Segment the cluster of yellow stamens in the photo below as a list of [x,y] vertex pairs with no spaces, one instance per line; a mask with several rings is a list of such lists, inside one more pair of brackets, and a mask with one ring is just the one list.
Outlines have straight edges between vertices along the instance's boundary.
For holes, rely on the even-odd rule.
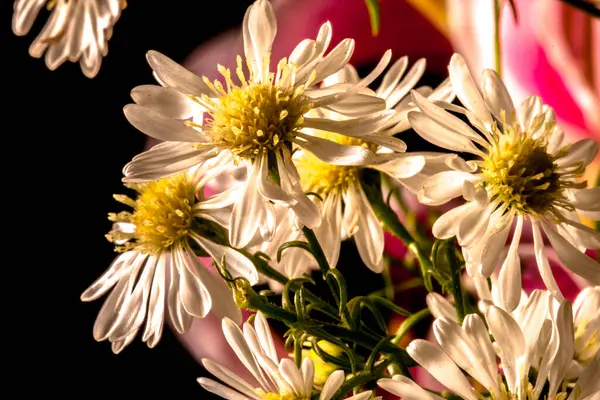
[[[358,182],[361,167],[332,165],[321,160],[308,151],[303,151],[294,156],[294,161],[300,176],[303,188],[307,192],[313,192],[325,196],[332,192],[341,193],[352,183]],[[322,131],[315,132],[317,136],[339,144],[369,147],[364,141],[335,133]]]
[[[211,82],[204,76],[204,81],[217,97],[212,98],[204,94],[198,101],[209,109],[209,114],[203,128],[210,136],[214,145],[231,151],[235,156],[253,159],[256,155],[275,149],[283,143],[291,139],[290,134],[301,127],[304,115],[312,106],[303,95],[305,85],[294,86],[294,66],[284,59],[280,62],[276,73],[271,73],[261,81],[254,81],[255,74],[249,64],[250,76],[247,81],[242,68],[242,58],[238,56],[236,73],[241,85],[234,84],[230,70],[220,65],[217,68],[225,80],[226,88],[217,80]],[[267,64],[269,57],[264,57]]]
[[538,137],[533,137],[529,132],[523,132],[519,124],[511,126],[504,125],[504,131],[500,131],[497,126],[493,127],[493,140],[486,156],[480,163],[481,173],[484,179],[483,184],[491,195],[492,199],[497,199],[504,206],[519,214],[537,217],[544,215],[554,219],[560,219],[560,213],[557,208],[572,210],[572,206],[566,198],[564,189],[585,187],[586,183],[576,183],[573,178],[581,176],[584,170],[583,165],[575,165],[560,172],[556,160],[566,155],[566,149],[561,149],[552,155],[548,151],[548,138],[554,127],[554,123],[546,123],[539,117],[533,124],[532,132],[541,131]]
[[114,195],[115,199],[134,208],[133,213],[128,212],[114,213],[109,214],[109,219],[115,222],[124,222],[133,224],[135,228],[130,232],[125,232],[120,229],[112,229],[106,238],[116,244],[116,251],[123,251],[134,250],[152,254],[156,254],[168,249],[174,244],[180,241],[188,236],[193,220],[192,206],[195,202],[196,196],[195,187],[187,174],[179,174],[156,181],[142,184],[128,186],[137,191],[138,195],[135,201],[125,195]]
[[257,389],[257,394],[260,396],[261,400],[309,400],[309,397],[301,397],[297,396],[293,393],[288,393],[290,392],[279,394],[280,393],[269,392],[271,393],[266,393],[262,390],[261,389]]

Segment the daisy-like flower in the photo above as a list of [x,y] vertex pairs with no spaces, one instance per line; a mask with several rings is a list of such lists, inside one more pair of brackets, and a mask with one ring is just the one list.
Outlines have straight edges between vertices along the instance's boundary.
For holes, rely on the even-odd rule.
[[[539,300],[553,295],[540,295],[524,307],[521,316],[530,318],[522,326],[509,313],[493,305],[489,306],[486,311],[487,330],[483,320],[476,314],[467,315],[462,325],[444,318],[437,318],[434,323],[434,332],[437,344],[416,338],[407,348],[408,353],[436,379],[453,393],[467,400],[487,399],[502,400],[535,400],[542,399],[553,400],[564,399],[573,400],[596,399],[599,394],[600,386],[597,373],[600,369],[600,359],[595,359],[593,367],[586,370],[574,384],[564,378],[574,351],[571,304],[566,301],[560,302],[554,297],[548,305]],[[405,376],[396,375],[391,379],[380,379],[377,384],[384,389],[407,400],[442,399],[442,397],[427,391]],[[485,390],[474,389],[472,383],[462,371],[464,371]],[[502,368],[500,373],[496,351]],[[490,333],[494,340],[490,341]]]
[[[502,81],[493,70],[483,72],[481,88],[476,86],[463,58],[455,53],[448,68],[453,89],[465,108],[442,102],[433,103],[414,92],[413,97],[421,111],[409,113],[409,120],[414,129],[426,140],[452,151],[469,153],[476,159],[469,161],[452,160],[453,170],[436,174],[427,179],[419,192],[419,201],[429,205],[440,205],[462,195],[467,202],[441,216],[433,226],[433,235],[442,239],[456,236],[467,261],[467,271],[472,276],[479,272],[489,278],[499,262],[512,225],[516,220],[516,227],[508,253],[503,263],[499,278],[505,289],[501,294],[508,309],[514,309],[519,303],[521,292],[521,277],[518,253],[519,243],[524,224],[528,221],[532,225],[536,258],[540,273],[548,289],[560,294],[560,290],[552,274],[542,239],[542,230],[546,234],[560,261],[570,270],[594,284],[600,284],[600,264],[583,253],[587,249],[600,249],[600,233],[582,224],[576,211],[582,211],[591,217],[600,218],[600,188],[586,188],[586,182],[576,182],[597,154],[598,144],[589,138],[571,144],[562,145],[563,131],[556,125],[553,110],[536,97],[530,97],[516,109]],[[448,111],[464,114],[476,130],[471,127]]]
[[206,199],[202,199],[202,189],[206,180],[211,178],[206,173],[209,166],[203,166],[151,183],[131,185],[139,194],[135,200],[123,195],[115,195],[115,199],[133,208],[133,212],[110,213],[108,218],[115,223],[107,238],[114,243],[119,254],[106,272],[81,295],[82,301],[91,301],[99,298],[112,289],[99,313],[93,328],[94,338],[99,341],[108,339],[112,344],[113,352],[118,353],[131,342],[146,321],[142,339],[150,347],[154,347],[160,339],[167,312],[175,329],[181,334],[190,328],[193,317],[203,318],[210,310],[220,316],[227,316],[241,323],[241,313],[235,304],[231,292],[220,278],[204,267],[192,248],[199,247],[218,263],[225,260],[228,271],[234,276],[243,276],[254,284],[259,279],[251,261],[233,249],[214,242],[217,233],[216,225],[226,226],[231,208],[231,193],[227,192]]
[[[375,164],[366,162],[361,165],[339,163],[335,165],[323,161],[314,154],[304,150],[295,151],[293,160],[299,172],[300,180],[305,192],[317,193],[324,202],[320,203],[323,222],[315,231],[331,266],[337,265],[342,240],[353,237],[363,262],[374,272],[381,272],[383,267],[384,232],[361,186],[361,175],[366,167],[381,171],[416,193],[426,176],[449,169],[444,162],[449,155],[432,153],[405,153],[406,144],[393,136],[410,127],[405,115],[414,107],[406,96],[419,80],[425,69],[425,60],[421,59],[405,74],[408,63],[407,56],[396,61],[385,75],[379,88],[371,94],[385,100],[386,108],[396,114],[387,123],[378,125],[379,131],[373,134],[362,135],[364,126],[360,124],[355,125],[348,117],[331,110],[311,110],[308,114],[322,119],[319,129],[306,129],[312,136],[345,145],[366,147],[379,156]],[[445,82],[435,90],[425,87],[417,89],[431,100],[451,101],[454,96],[449,86],[449,82]],[[347,65],[341,72],[329,78],[326,83],[352,85],[360,81],[357,72],[351,65]],[[347,123],[344,134],[336,133],[335,127]],[[369,93],[367,88],[362,93]]]
[[[202,359],[205,369],[224,383],[222,383],[204,377],[197,380],[203,388],[223,398],[235,400],[310,400],[314,387],[314,364],[310,358],[305,358],[300,368],[289,358],[280,359],[277,354],[268,323],[261,313],[257,313],[253,325],[244,322],[243,332],[236,323],[226,318],[222,322],[223,332],[228,343],[236,353],[240,361],[252,375],[256,382],[252,384],[246,381],[227,368],[208,359]],[[331,374],[321,389],[319,400],[330,400],[343,383],[345,378],[344,372],[340,370]],[[373,391],[366,391],[348,398],[352,400],[368,400],[371,396]]]
[[48,68],[54,70],[67,60],[74,62],[79,61],[83,74],[89,78],[95,77],[99,71],[103,57],[107,55],[108,49],[108,41],[112,35],[112,30],[126,4],[125,0],[15,0],[12,24],[13,32],[20,37],[26,35],[30,30],[41,9],[45,5],[52,12],[44,27],[29,48],[29,52],[32,57],[39,58],[45,53],[45,61]]
[[[272,238],[275,227],[273,202],[284,204],[293,210],[303,225],[313,228],[320,224],[320,215],[317,208],[303,192],[296,169],[291,159],[291,146],[296,145],[310,151],[326,162],[336,164],[365,164],[378,157],[364,146],[344,146],[301,132],[303,128],[321,128],[326,119],[307,116],[307,112],[319,108],[328,108],[354,117],[350,121],[328,123],[329,130],[345,133],[351,125],[365,136],[380,129],[394,114],[385,110],[385,103],[381,98],[360,92],[384,70],[391,57],[390,51],[386,53],[376,68],[364,79],[353,85],[343,84],[322,88],[319,83],[345,66],[352,55],[355,41],[346,38],[325,56],[331,40],[331,27],[328,22],[322,26],[315,40],[303,40],[288,57],[278,61],[276,71],[270,71],[270,52],[277,28],[274,11],[267,0],[257,0],[247,11],[243,24],[245,62],[239,56],[235,72],[218,65],[224,83],[199,77],[159,53],[149,51],[147,58],[161,87],[144,86],[134,89],[132,96],[137,104],[127,105],[124,110],[126,117],[139,130],[166,143],[133,160],[124,169],[125,181],[134,182],[153,180],[178,172],[213,157],[243,165],[247,171],[244,192],[235,203],[231,218],[230,241],[234,247],[245,247],[258,231],[266,241]],[[244,73],[244,64],[249,73]]]

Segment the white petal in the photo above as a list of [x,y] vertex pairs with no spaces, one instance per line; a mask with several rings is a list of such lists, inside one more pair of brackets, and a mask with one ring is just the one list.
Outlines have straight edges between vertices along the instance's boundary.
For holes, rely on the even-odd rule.
[[595,187],[581,190],[573,191],[572,194],[573,199],[571,202],[573,206],[580,210],[591,211],[600,211],[600,187]]
[[262,348],[267,356],[275,362],[278,358],[275,346],[267,320],[261,312],[257,312],[254,322],[254,326]]
[[412,127],[422,138],[435,145],[450,150],[460,152],[466,152],[478,155],[482,154],[480,150],[475,146],[472,140],[463,134],[450,129],[445,126],[438,123],[422,112],[413,111],[408,113],[408,119]]
[[489,374],[488,360],[484,353],[479,350],[478,343],[474,342],[461,327],[455,322],[451,322],[442,318],[434,321],[433,328],[434,334],[438,342],[446,353],[450,356],[455,363],[490,391],[495,391],[495,394],[501,394],[496,385],[497,373]]
[[349,195],[356,198],[359,213],[358,226],[358,231],[354,234],[354,239],[361,257],[366,266],[374,272],[378,273],[382,272],[383,268],[384,233],[381,224],[375,214],[364,192],[361,187],[351,186]]
[[455,53],[451,58],[449,66],[449,74],[453,89],[456,95],[463,105],[475,113],[475,114],[485,125],[489,129],[493,122],[492,118],[474,81],[464,58],[460,55]]
[[600,285],[600,264],[580,251],[571,244],[565,238],[555,231],[550,223],[544,222],[542,226],[561,263],[576,274],[586,279],[595,285]]
[[142,338],[143,341],[148,343],[148,347],[152,348],[157,344],[161,336],[164,323],[164,317],[166,293],[167,289],[166,270],[166,264],[159,259],[155,260],[156,264],[148,306],[148,312],[146,326]]
[[356,166],[374,164],[381,162],[380,158],[374,153],[368,149],[362,146],[347,145],[343,145],[321,138],[304,134],[297,132],[296,137],[293,141],[300,146],[311,152],[320,159],[330,164],[337,165]]
[[113,261],[105,273],[84,291],[81,296],[81,301],[92,301],[97,299],[104,295],[111,288],[123,277],[131,271],[132,263],[139,253],[133,251],[129,251],[118,255]]
[[298,397],[305,397],[306,393],[303,393],[304,387],[304,382],[303,377],[295,363],[291,359],[285,358],[280,360],[279,367],[279,371],[281,375],[289,385],[294,391]]
[[448,355],[442,349],[439,345],[420,339],[414,339],[406,349],[410,356],[422,366],[437,380],[452,391],[468,400],[475,400],[477,399],[472,390],[471,386],[464,375]]
[[[487,368],[489,376],[494,378],[498,375],[498,371],[496,358],[496,354],[492,345],[488,331],[483,321],[479,315],[475,314],[466,315],[462,326],[468,336],[476,343],[477,347],[483,356],[484,357],[483,364],[485,368]],[[498,390],[497,382],[494,382],[495,386],[491,390]]]
[[490,69],[487,69],[483,71],[481,86],[485,103],[498,121],[502,122],[501,111],[504,111],[507,125],[511,127],[516,116],[516,113],[514,105],[506,87],[496,72]]
[[417,83],[425,71],[426,63],[426,59],[422,58],[417,61],[411,68],[399,84],[395,87],[393,91],[386,99],[387,107],[402,107],[400,102],[404,99],[407,94]]
[[164,262],[169,274],[169,281],[170,281],[167,299],[167,303],[170,317],[176,331],[181,334],[187,332],[191,326],[193,318],[185,309],[182,303],[180,295],[180,281],[181,279],[176,264],[176,260],[173,259],[173,255],[170,252],[166,254],[162,253],[158,262]]
[[325,383],[321,391],[319,398],[319,400],[330,400],[336,392],[340,387],[344,381],[345,377],[344,371],[338,370],[330,374]]
[[353,39],[344,39],[332,50],[314,67],[317,74],[315,82],[319,82],[338,71],[346,65],[350,59],[353,53],[355,47],[355,43]]
[[199,235],[193,234],[194,239],[218,264],[224,259],[226,264],[226,268],[233,278],[243,277],[249,281],[252,286],[258,283],[258,274],[254,265],[248,258],[237,251],[235,249],[217,244]]
[[377,385],[386,391],[392,394],[408,400],[441,400],[444,398],[424,389],[416,383],[405,376],[399,375],[394,375],[393,379],[385,378],[380,379],[377,381]]
[[229,369],[209,359],[202,359],[202,364],[207,371],[225,383],[246,396],[253,399],[257,399],[261,398],[256,394],[255,388]]
[[313,362],[310,358],[307,357],[302,360],[301,371],[303,379],[304,386],[303,391],[306,395],[310,395],[313,387],[314,378],[315,370]]
[[424,181],[421,189],[418,194],[419,202],[428,205],[441,205],[461,195],[463,190],[463,185],[465,181],[476,183],[482,179],[477,176],[469,173],[457,171],[444,171],[433,175]]
[[[198,378],[197,380],[200,385],[206,390],[211,393],[213,393],[222,398],[230,400],[248,400],[247,397],[225,386],[220,383],[210,379],[206,378]],[[255,399],[259,399],[258,395]]]
[[123,110],[126,117],[131,124],[143,133],[160,140],[169,141],[200,143],[204,141],[201,133],[179,121],[166,117],[156,111],[134,104],[128,104]]
[[599,149],[599,145],[594,139],[586,138],[587,139],[582,139],[572,144],[568,148],[568,153],[567,155],[556,160],[556,164],[560,167],[568,166],[568,165],[579,162],[583,162],[583,166],[586,166],[593,161]]
[[196,257],[193,253],[189,255],[181,251],[174,251],[173,255],[178,266],[180,277],[180,282],[179,295],[183,306],[188,313],[199,318],[204,318],[210,310],[213,302],[209,291],[200,277],[196,275],[195,265],[190,258]]
[[437,293],[433,292],[432,293],[428,293],[425,300],[428,308],[429,308],[434,318],[439,318],[443,317],[454,322],[458,322],[458,317],[455,309],[453,305],[444,297]]
[[238,248],[245,247],[253,237],[259,226],[261,220],[265,215],[265,210],[264,201],[257,188],[257,181],[259,177],[257,165],[248,166],[248,177],[242,195],[234,205],[230,223],[229,239],[232,246]]
[[201,78],[196,75],[169,58],[158,52],[152,50],[147,52],[146,56],[147,60],[159,81],[162,85],[173,88],[185,94],[190,94],[198,96],[202,94],[209,94],[209,89]]
[[263,374],[258,363],[251,350],[241,330],[237,324],[225,317],[222,321],[222,330],[227,341],[239,359],[246,368],[263,387],[270,387],[264,379]]
[[131,96],[136,103],[141,106],[157,112],[168,118],[178,119],[183,120],[191,117],[194,113],[198,113],[202,111],[199,105],[191,100],[181,92],[171,88],[152,85],[142,85],[134,88],[131,92]]
[[534,220],[532,223],[532,229],[533,235],[535,256],[541,278],[548,289],[557,295],[562,296],[561,291],[554,277],[547,257],[545,253],[546,250],[540,230],[538,221]]
[[269,1],[265,0],[258,0],[248,8],[243,24],[245,55],[252,63],[254,67],[255,78],[260,82],[266,79],[269,66],[267,57],[270,55],[272,44],[277,31],[277,23],[275,13]]
[[399,180],[411,177],[415,175],[421,171],[425,165],[426,161],[425,156],[421,155],[414,155],[412,152],[407,154],[400,154],[395,158],[388,162],[374,166],[373,168],[383,172],[394,178]]
[[527,371],[522,370],[522,365],[524,357],[526,353],[526,343],[522,332],[519,326],[511,316],[505,311],[491,304],[486,311],[486,317],[490,331],[499,347],[500,356],[503,368],[507,381],[509,392],[516,393],[517,386]]
[[519,215],[517,221],[511,244],[506,258],[501,268],[498,280],[500,297],[505,309],[510,312],[514,310],[518,306],[521,296],[521,269],[519,253],[518,251],[523,224],[523,216]]

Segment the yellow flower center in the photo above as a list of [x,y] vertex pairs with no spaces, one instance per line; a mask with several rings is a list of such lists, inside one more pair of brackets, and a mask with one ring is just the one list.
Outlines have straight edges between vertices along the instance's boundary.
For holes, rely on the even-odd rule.
[[[352,183],[357,181],[359,176],[360,171],[360,167],[331,165],[319,159],[311,153],[306,151],[303,151],[293,158],[300,176],[302,185],[305,192],[313,192],[325,196],[333,192],[341,193]],[[353,138],[335,133],[322,131],[317,131],[316,136],[344,145],[368,146],[369,145],[359,139]]]
[[[110,214],[109,219],[118,222],[129,222],[135,226],[135,231],[130,233],[114,230],[110,232],[107,238],[118,245],[116,250],[125,251],[133,249],[147,253],[155,254],[168,249],[174,244],[188,236],[193,220],[192,207],[195,202],[196,190],[187,174],[179,174],[156,181],[138,185],[131,185],[139,194],[135,201],[124,195],[114,195],[117,200],[134,208],[133,213],[124,212],[117,214]],[[125,239],[135,239],[135,241],[121,244]]]
[[[554,212],[554,208],[565,208],[572,211],[572,206],[565,197],[565,188],[585,187],[586,183],[574,183],[573,178],[581,176],[584,171],[583,165],[576,166],[567,173],[559,173],[556,160],[565,155],[565,149],[561,149],[553,155],[548,153],[548,137],[554,125],[548,123],[541,127],[543,133],[534,139],[531,135],[522,131],[519,125],[509,126],[502,132],[495,127],[493,133],[493,142],[486,157],[480,162],[481,173],[484,178],[483,184],[494,199],[498,200],[503,204],[518,214],[539,217],[543,215],[559,218],[560,213]],[[539,128],[543,122],[538,119],[537,126],[534,122],[533,129]]]
[[226,87],[216,80],[212,83],[204,76],[204,81],[219,97],[213,98],[203,95],[199,101],[207,105],[211,110],[204,126],[205,131],[211,136],[214,145],[231,151],[234,155],[245,158],[253,158],[258,154],[273,150],[290,139],[290,133],[301,127],[304,114],[312,107],[303,95],[304,85],[295,86],[291,84],[293,67],[284,59],[280,62],[276,74],[272,73],[260,83],[253,83],[252,75],[247,82],[242,69],[239,55],[236,73],[242,85],[237,85],[232,81],[230,70],[219,65],[219,71],[225,79]]
[[281,394],[272,392],[268,393],[266,393],[261,389],[257,389],[257,394],[260,396],[261,400],[309,400],[309,397],[301,397],[297,396],[293,393],[283,393]]

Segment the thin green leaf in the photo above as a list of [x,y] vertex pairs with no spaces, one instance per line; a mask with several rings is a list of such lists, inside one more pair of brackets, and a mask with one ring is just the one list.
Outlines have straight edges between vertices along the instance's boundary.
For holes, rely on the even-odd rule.
[[372,35],[374,37],[378,35],[380,26],[380,12],[379,7],[378,0],[364,0],[367,7],[369,13]]

